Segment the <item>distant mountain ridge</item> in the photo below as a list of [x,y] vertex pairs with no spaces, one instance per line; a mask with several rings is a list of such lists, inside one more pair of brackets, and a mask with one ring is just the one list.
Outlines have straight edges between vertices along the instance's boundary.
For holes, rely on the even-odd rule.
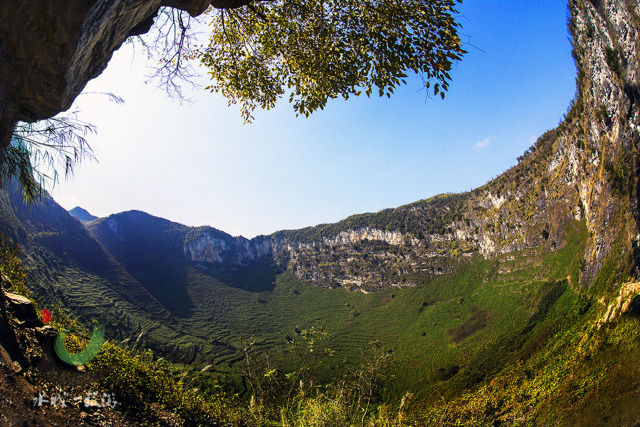
[[77,206],[67,212],[71,215],[73,216],[82,222],[85,223],[90,222],[98,218],[79,206]]

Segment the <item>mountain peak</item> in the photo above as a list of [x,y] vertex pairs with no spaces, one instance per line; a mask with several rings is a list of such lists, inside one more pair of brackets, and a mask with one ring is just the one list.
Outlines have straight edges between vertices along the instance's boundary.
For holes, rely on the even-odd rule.
[[70,215],[72,215],[83,223],[87,223],[99,218],[93,215],[92,215],[87,211],[81,207],[77,206],[72,209],[68,211]]

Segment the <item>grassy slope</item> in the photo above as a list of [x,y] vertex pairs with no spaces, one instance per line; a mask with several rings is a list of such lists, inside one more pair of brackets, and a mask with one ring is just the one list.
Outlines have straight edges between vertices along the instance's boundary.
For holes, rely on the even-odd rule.
[[[439,277],[417,288],[388,290],[367,294],[340,289],[328,290],[300,283],[290,272],[279,275],[272,291],[252,292],[225,285],[193,268],[189,270],[189,284],[186,288],[194,304],[191,317],[182,320],[190,331],[229,343],[238,348],[243,347],[238,336],[253,337],[259,348],[277,358],[286,354],[286,338],[296,338],[295,330],[324,325],[332,336],[328,344],[337,354],[325,362],[327,376],[339,376],[347,368],[357,366],[361,360],[361,349],[366,349],[371,341],[378,340],[394,351],[393,373],[397,376],[388,389],[391,395],[399,396],[409,391],[425,397],[434,389],[461,389],[482,380],[484,376],[511,361],[512,352],[543,336],[548,315],[558,315],[567,310],[576,294],[570,286],[577,276],[586,233],[583,223],[570,224],[569,241],[563,250],[552,252],[537,248],[501,256],[495,260],[477,259],[454,275]],[[213,362],[215,370],[222,373],[236,369],[241,359],[240,353],[209,354],[206,363]],[[457,368],[459,373],[444,381]]]
[[449,393],[444,400],[433,399],[417,411],[413,420],[418,425],[446,424],[471,425],[637,425],[640,420],[640,402],[637,398],[639,388],[640,368],[637,363],[640,352],[638,345],[637,331],[640,326],[640,317],[638,307],[608,323],[600,323],[606,307],[590,296],[571,293],[562,296],[528,343],[515,353],[512,361],[477,384],[458,393]]

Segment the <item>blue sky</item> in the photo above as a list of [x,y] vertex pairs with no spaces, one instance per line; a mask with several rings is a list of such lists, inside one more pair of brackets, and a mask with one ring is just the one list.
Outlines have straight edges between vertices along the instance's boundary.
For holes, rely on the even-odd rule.
[[116,53],[105,73],[87,85],[86,92],[112,92],[126,99],[124,105],[113,104],[104,96],[87,94],[79,97],[76,106],[81,118],[98,126],[98,134],[88,137],[99,162],[84,162],[69,180],[62,180],[50,193],[67,210],[79,205],[98,216],[135,209],[188,225],[210,225],[226,232],[247,237],[335,221],[356,213],[373,212],[423,199],[439,193],[465,191],[482,185],[515,164],[517,157],[545,131],[557,126],[575,93],[575,71],[567,27],[567,3],[558,0],[526,1],[470,0],[460,6],[462,29],[469,53],[455,66],[446,100],[428,99],[416,77],[389,99],[363,97],[329,102],[325,109],[307,118],[297,118],[286,100],[273,110],[256,112],[254,123],[243,126],[238,107],[228,107],[222,96],[195,89],[190,95],[194,103],[179,105],[145,79],[147,60],[142,54],[132,55],[129,44]]

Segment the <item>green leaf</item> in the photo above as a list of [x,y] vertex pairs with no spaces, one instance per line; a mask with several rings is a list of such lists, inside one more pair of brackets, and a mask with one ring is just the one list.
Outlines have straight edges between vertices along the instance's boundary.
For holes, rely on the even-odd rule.
[[390,96],[397,85],[406,83],[409,72],[420,73],[428,89],[433,82],[435,95],[447,90],[452,61],[459,59],[465,52],[461,47],[454,1],[448,0],[344,0],[338,1],[306,0],[302,2],[255,2],[253,7],[259,14],[245,7],[220,12],[212,8],[208,13],[212,31],[209,44],[193,51],[190,56],[197,58],[208,70],[213,82],[208,88],[221,93],[232,103],[240,103],[245,120],[256,107],[272,108],[283,95],[288,94],[295,111],[308,115],[326,104],[327,99],[341,96],[346,100],[352,92],[359,96],[363,89],[369,98],[375,86],[380,94]]

